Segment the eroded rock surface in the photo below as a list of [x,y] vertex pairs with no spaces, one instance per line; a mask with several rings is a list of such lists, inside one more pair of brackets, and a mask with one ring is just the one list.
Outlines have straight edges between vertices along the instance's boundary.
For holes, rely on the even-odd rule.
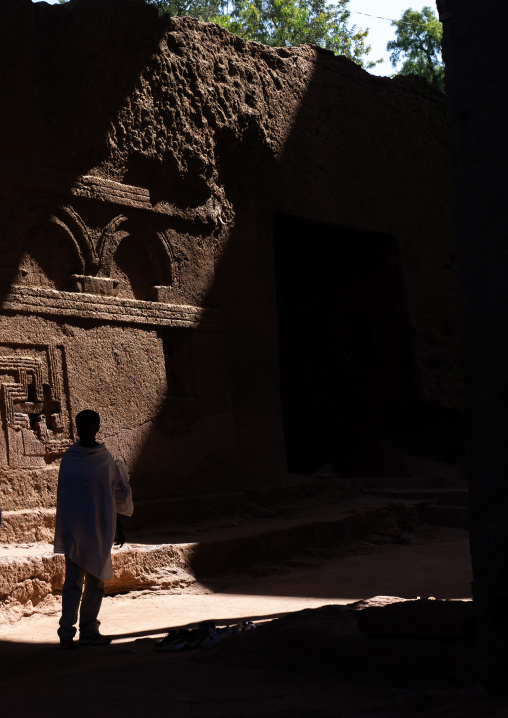
[[73,419],[79,410],[91,406],[102,414],[102,438],[129,466],[137,506],[134,520],[140,527],[172,522],[171,499],[267,484],[287,470],[306,474],[327,465],[339,476],[377,475],[406,476],[456,463],[463,450],[460,417],[462,397],[456,350],[455,246],[452,228],[455,164],[442,98],[418,80],[375,78],[345,59],[311,46],[276,49],[242,41],[222,28],[187,18],[161,18],[142,2],[115,0],[73,0],[61,6],[21,0],[3,3],[0,48],[3,105],[0,120],[0,248],[1,252],[0,375],[3,426],[0,435],[0,502],[9,515],[6,530],[26,539],[47,539],[47,513],[25,515],[25,511],[51,511],[55,502],[56,474],[61,453],[75,438]]

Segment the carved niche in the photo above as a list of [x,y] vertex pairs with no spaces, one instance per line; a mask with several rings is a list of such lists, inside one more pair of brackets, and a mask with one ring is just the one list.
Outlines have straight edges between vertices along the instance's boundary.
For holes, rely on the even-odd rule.
[[0,265],[0,280],[11,285],[48,288],[59,291],[84,293],[166,303],[173,303],[176,286],[173,251],[168,229],[162,230],[147,212],[116,215],[103,229],[91,230],[75,209],[54,195],[38,194],[26,197],[14,209],[0,238],[0,251],[2,258]]
[[34,346],[14,344],[0,345],[0,398],[5,431],[8,465],[13,468],[41,468],[62,454],[72,444],[71,427],[69,417],[69,403],[64,380],[64,351],[62,347],[52,345],[44,346]]

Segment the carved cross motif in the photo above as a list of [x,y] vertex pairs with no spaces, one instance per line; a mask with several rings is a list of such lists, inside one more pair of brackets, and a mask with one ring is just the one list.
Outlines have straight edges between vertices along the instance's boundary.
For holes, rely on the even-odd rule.
[[64,395],[62,381],[62,349],[54,346],[40,347],[17,346],[17,350],[23,352],[15,355],[0,355],[0,370],[1,400],[4,417],[7,439],[9,467],[18,468],[37,468],[45,466],[47,462],[64,452],[72,442],[67,405],[67,399]]

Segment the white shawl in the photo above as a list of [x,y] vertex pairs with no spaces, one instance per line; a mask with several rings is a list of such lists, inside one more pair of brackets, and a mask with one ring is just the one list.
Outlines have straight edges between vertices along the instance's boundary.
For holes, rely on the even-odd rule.
[[63,455],[59,472],[54,549],[55,554],[63,553],[84,570],[101,579],[112,578],[111,549],[114,541],[117,512],[129,516],[133,513],[132,494],[125,465],[120,461],[115,461],[103,443],[93,448],[84,447],[77,441]]

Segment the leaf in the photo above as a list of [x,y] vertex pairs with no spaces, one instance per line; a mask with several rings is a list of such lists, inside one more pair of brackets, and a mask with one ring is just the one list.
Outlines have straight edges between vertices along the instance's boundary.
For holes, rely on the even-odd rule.
[[398,73],[403,75],[414,74],[424,77],[433,86],[440,91],[444,91],[444,66],[441,53],[442,26],[432,9],[428,6],[424,6],[421,11],[415,11],[410,8],[405,10],[400,20],[393,21],[391,25],[396,28],[396,39],[388,42],[387,49],[390,53],[390,60],[394,68],[402,61],[402,66]]

